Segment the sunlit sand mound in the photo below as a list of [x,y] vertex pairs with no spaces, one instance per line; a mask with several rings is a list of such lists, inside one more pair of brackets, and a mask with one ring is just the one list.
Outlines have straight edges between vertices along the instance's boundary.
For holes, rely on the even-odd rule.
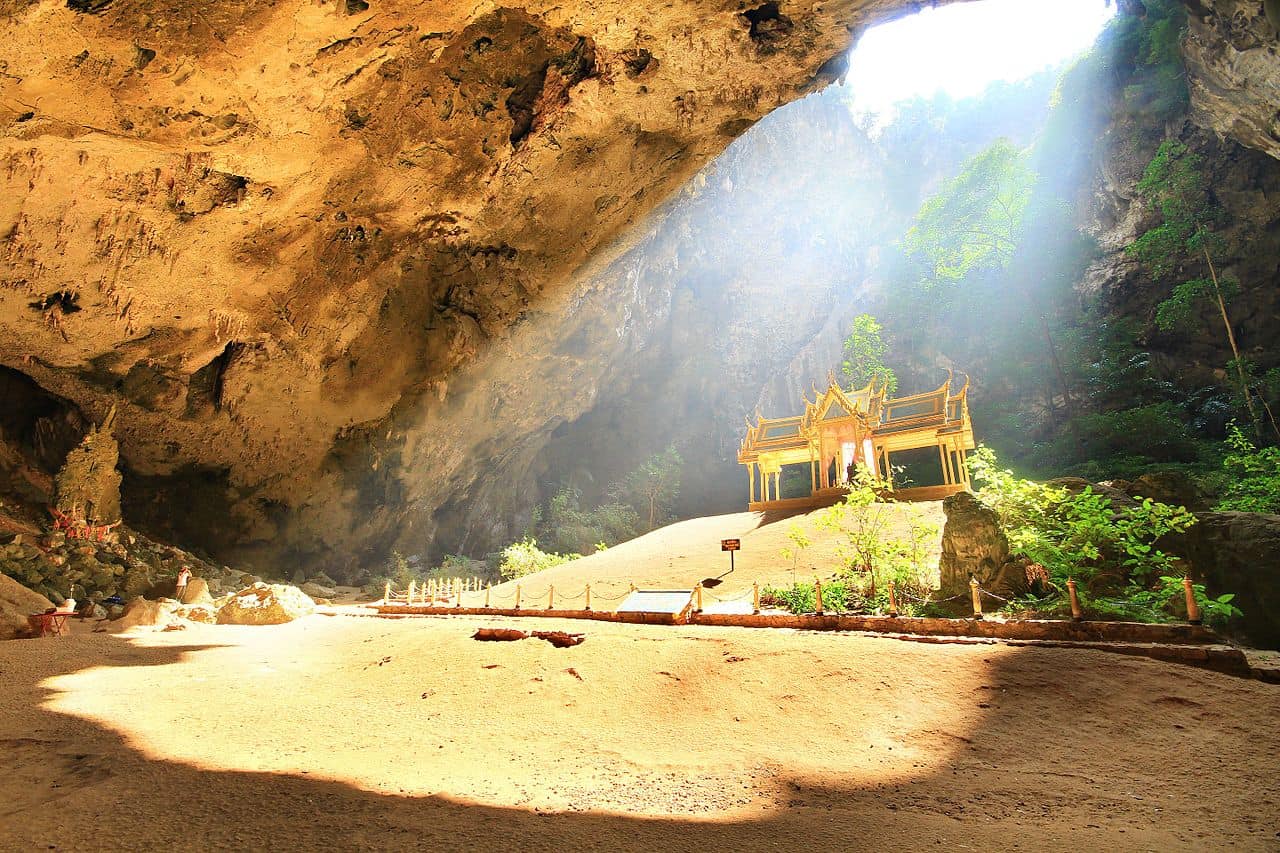
[[[601,610],[615,609],[632,585],[650,589],[690,589],[703,579],[723,575],[730,567],[729,554],[721,552],[721,539],[739,538],[742,546],[734,558],[735,568],[719,585],[704,592],[704,607],[709,610],[749,606],[753,581],[762,585],[787,585],[828,576],[839,567],[837,552],[842,534],[819,523],[827,510],[789,516],[746,512],[693,519],[670,525],[595,554],[494,587],[489,596],[493,606],[511,606],[517,582],[521,588],[521,607],[545,606],[550,588],[554,586],[556,606],[568,608],[582,604],[585,584],[592,585],[592,607]],[[911,513],[936,529],[927,565],[936,568],[944,517],[940,502],[878,505],[874,511],[886,513],[885,538],[906,537]],[[788,534],[794,529],[802,531],[812,543],[797,558],[784,556],[784,549],[798,550]],[[483,593],[464,596],[463,604],[478,603]]]
[[1280,798],[1280,687],[1199,670],[1083,650],[917,644],[850,634],[539,620],[539,627],[585,633],[583,644],[562,650],[539,640],[476,642],[478,627],[527,627],[528,619],[470,616],[395,619],[315,615],[282,626],[203,626],[129,640],[102,635],[0,643],[0,761],[0,850],[558,850],[712,851],[717,850],[1275,850]]

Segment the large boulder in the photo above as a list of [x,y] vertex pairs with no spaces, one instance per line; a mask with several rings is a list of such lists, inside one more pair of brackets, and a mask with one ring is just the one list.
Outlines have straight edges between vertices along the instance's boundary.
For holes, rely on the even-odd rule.
[[336,589],[323,586],[316,582],[305,582],[300,587],[301,591],[314,599],[333,599],[337,594]]
[[125,605],[123,613],[110,627],[115,631],[123,631],[135,628],[164,628],[176,621],[179,604],[171,599],[151,600],[138,596]]
[[1161,541],[1160,546],[1188,561],[1193,576],[1204,581],[1208,593],[1213,597],[1228,592],[1237,595],[1233,602],[1244,614],[1232,629],[1249,642],[1262,648],[1280,648],[1280,515],[1240,512],[1207,512],[1197,514],[1197,523],[1184,533]]
[[1077,494],[1088,488],[1095,494],[1099,494],[1109,498],[1112,509],[1121,509],[1136,506],[1138,502],[1128,494],[1120,489],[1104,483],[1097,483],[1077,477],[1060,477],[1048,481],[1046,485],[1057,488],[1064,489],[1071,495]]
[[1192,511],[1208,510],[1208,497],[1198,484],[1186,473],[1179,471],[1163,471],[1144,474],[1132,482],[1125,484],[1124,491],[1130,496],[1140,498],[1148,498],[1154,501],[1174,506],[1180,506]]
[[972,493],[965,491],[948,497],[942,502],[946,518],[942,536],[940,571],[941,595],[950,596],[967,590],[972,575],[984,589],[997,592],[1010,589],[1013,581],[1023,577],[1010,559],[1009,543],[995,512],[976,498]]
[[258,582],[233,594],[220,607],[217,614],[217,624],[263,625],[282,624],[313,613],[315,608],[313,600],[296,587],[280,584],[269,584]]
[[49,599],[25,587],[13,579],[5,575],[0,575],[0,640],[12,639],[26,635],[28,630],[28,615],[42,613],[54,606]]
[[205,579],[193,577],[189,581],[180,599],[181,603],[185,605],[211,605],[213,601],[210,591],[209,584]]

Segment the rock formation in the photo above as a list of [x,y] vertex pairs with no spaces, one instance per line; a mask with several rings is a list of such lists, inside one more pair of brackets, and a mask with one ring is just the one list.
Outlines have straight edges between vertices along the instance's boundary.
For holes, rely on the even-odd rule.
[[219,605],[216,618],[217,624],[256,625],[267,625],[282,624],[314,612],[315,602],[295,586],[257,583],[233,594]]
[[0,294],[0,361],[95,415],[119,405],[118,434],[138,504],[158,492],[176,531],[222,547],[259,543],[275,552],[354,554],[400,533],[473,485],[479,461],[525,456],[525,438],[579,413],[595,396],[590,373],[575,385],[513,370],[509,359],[544,346],[542,319],[575,311],[571,275],[767,111],[838,77],[852,33],[911,4],[898,0],[851,0],[731,7],[689,0],[659,9],[635,6],[464,7],[453,4],[288,2],[262,8],[226,0],[215,3],[6,4],[0,26],[6,51],[0,103],[0,253],[5,266]]
[[1280,158],[1280,15],[1273,0],[1196,0],[1189,3],[1189,32],[1184,44],[1184,53],[1187,58],[1194,119],[1199,123],[1252,148]]
[[1195,514],[1198,522],[1183,534],[1169,537],[1170,542],[1161,544],[1186,559],[1193,576],[1204,582],[1211,596],[1227,591],[1235,594],[1234,603],[1244,614],[1231,628],[1258,648],[1273,648],[1280,646],[1280,516],[1261,513],[1227,512],[1203,512]]
[[[593,410],[611,385],[610,363],[653,346],[664,325],[645,326],[655,303],[683,308],[670,294],[634,286],[623,300],[603,291],[596,275],[640,239],[643,217],[763,114],[840,76],[844,51],[858,30],[918,3],[888,0],[720,5],[688,0],[659,8],[590,4],[477,7],[399,2],[171,3],[38,3],[0,2],[0,38],[8,45],[0,71],[0,361],[75,409],[97,418],[116,404],[127,512],[156,531],[215,550],[222,559],[283,556],[345,570],[376,560],[396,542],[422,547],[443,530],[452,544],[484,549],[508,530],[493,525],[499,507],[508,518],[558,428]],[[1274,157],[1274,35],[1256,3],[1200,0],[1188,50],[1197,120]]]
[[56,509],[65,516],[94,525],[112,525],[121,521],[120,492],[122,477],[116,467],[119,459],[118,445],[112,433],[115,411],[114,406],[102,424],[91,428],[77,447],[69,453],[54,482]]
[[42,613],[54,606],[49,599],[25,587],[10,577],[0,574],[0,640],[7,640],[26,635],[29,626],[27,617],[31,614]]
[[947,519],[943,529],[940,562],[940,596],[947,597],[968,592],[971,577],[977,580],[983,589],[994,592],[1008,589],[1010,575],[1019,573],[1009,568],[1010,549],[1008,540],[994,511],[982,503],[970,492],[962,492],[945,498],[942,505]]

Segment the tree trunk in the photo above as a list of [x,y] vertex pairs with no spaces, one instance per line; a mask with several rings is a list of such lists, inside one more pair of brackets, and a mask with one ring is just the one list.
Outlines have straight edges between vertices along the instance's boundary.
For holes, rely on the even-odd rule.
[[1261,423],[1254,406],[1250,393],[1248,381],[1240,355],[1233,329],[1230,323],[1215,268],[1207,248],[1202,250],[1207,262],[1219,309],[1238,374],[1245,403],[1258,438],[1261,438]]

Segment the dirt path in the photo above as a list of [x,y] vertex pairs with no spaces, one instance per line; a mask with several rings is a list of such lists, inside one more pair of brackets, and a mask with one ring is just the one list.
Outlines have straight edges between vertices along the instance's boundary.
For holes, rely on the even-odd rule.
[[924,646],[852,635],[547,621],[545,627],[587,632],[583,645],[559,650],[544,642],[480,643],[469,639],[476,626],[510,623],[500,618],[377,619],[317,616],[270,628],[204,626],[129,639],[98,635],[0,644],[0,760],[0,849],[386,849],[390,848],[550,850],[946,849],[1276,849],[1280,844],[1280,688],[1197,670],[1088,652],[1017,648]]

